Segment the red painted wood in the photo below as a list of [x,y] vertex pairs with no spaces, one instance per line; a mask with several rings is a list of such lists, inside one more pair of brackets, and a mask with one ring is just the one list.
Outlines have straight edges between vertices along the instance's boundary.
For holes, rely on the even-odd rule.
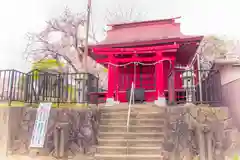
[[[98,44],[90,46],[96,59],[103,57],[102,55],[108,56],[107,58],[96,61],[102,63],[106,63],[110,62],[114,64],[123,64],[133,62],[153,63],[158,61],[161,59],[178,60],[174,63],[186,64],[195,50],[178,46],[181,44],[191,42],[200,42],[202,36],[195,37],[191,36],[183,35],[180,30],[180,23],[172,23],[162,24],[153,22],[151,25],[143,24],[139,25],[139,23],[127,24],[128,27],[123,27],[127,25],[125,24],[116,25],[109,31],[106,39]],[[146,90],[151,90],[151,92],[145,92],[145,97],[147,101],[152,101],[156,100],[158,95],[164,96],[164,89],[167,90],[168,79],[168,75],[171,70],[168,61],[151,66],[144,66],[140,72],[140,66],[136,66],[136,88],[142,87]],[[134,76],[134,69],[133,64],[123,67],[116,67],[109,64],[109,72],[108,93],[106,97],[113,98],[113,91],[116,94],[120,102],[126,102],[126,92],[120,92],[130,89]],[[176,72],[175,77],[175,89],[182,89],[182,80],[180,76],[183,72]],[[161,52],[160,56],[156,55],[152,55],[152,57],[143,57],[143,54]],[[125,58],[113,58],[118,55],[128,55],[131,57]],[[135,47],[141,45],[153,45],[150,47]],[[148,33],[146,34],[138,34],[145,31],[147,27]],[[176,65],[173,63],[172,68]],[[126,47],[132,47],[130,48],[124,48]],[[142,81],[139,79],[142,78]],[[117,47],[119,48],[112,48]]]
[[[101,63],[109,62],[115,64],[125,64],[131,62],[154,63],[160,60],[169,60],[162,63],[156,63],[155,65],[143,66],[142,71],[140,71],[140,67],[138,64],[136,67],[136,80],[135,82],[136,88],[142,88],[146,91],[145,96],[146,101],[152,101],[156,100],[158,96],[165,97],[164,90],[168,89],[167,84],[168,86],[168,75],[170,72],[170,67],[175,68],[173,63],[171,67],[168,61],[173,61],[176,56],[176,52],[166,53],[162,53],[167,50],[157,51],[156,56],[150,57],[138,57],[134,52],[126,51],[125,49],[125,53],[129,53],[133,56],[129,58],[117,58],[112,54],[108,54],[108,58],[99,60],[96,62]],[[124,67],[117,67],[112,65],[108,65],[109,69],[108,71],[109,77],[107,98],[113,98],[122,102],[126,102],[127,98],[126,91],[129,90],[134,79],[134,66],[135,65],[131,64]],[[176,87],[174,88],[182,89],[182,80],[180,77],[180,71],[175,76],[175,83]],[[138,53],[143,53],[140,48]],[[127,48],[131,50],[134,50],[134,48]],[[174,49],[175,52],[178,49]],[[141,78],[143,80],[140,80],[140,76]],[[115,97],[113,96],[115,92]]]
[[114,77],[113,66],[109,65],[108,68],[108,89],[107,98],[113,98],[114,86]]
[[198,43],[202,40],[203,36],[198,36],[196,37],[195,37],[175,38],[161,39],[157,40],[147,40],[135,42],[130,42],[114,43],[101,43],[96,45],[96,44],[88,46],[91,48],[103,48],[110,47],[108,48],[119,47],[117,48],[124,47],[129,47],[145,45],[151,45],[160,44],[176,42],[177,43],[187,43],[191,41],[193,43]]
[[[119,57],[119,59],[115,58],[114,61],[118,63],[122,63],[135,62],[154,62],[158,61],[158,60],[157,56],[153,56],[155,57],[145,58],[147,57],[141,58],[124,58],[120,59]],[[102,60],[97,60],[98,63],[105,63],[110,62],[109,59],[100,59]],[[171,61],[171,58],[164,58],[164,60],[169,61]]]
[[93,48],[93,52],[97,54],[101,54],[101,52],[112,54],[118,53],[121,52],[119,53],[129,52],[134,53],[144,51],[160,51],[170,49],[175,49],[179,48],[179,44],[174,44],[172,45],[167,45],[157,46],[147,47],[143,47],[127,48]]
[[[115,81],[115,75],[113,74],[117,74],[116,76],[118,76],[118,74],[116,73],[114,73],[114,66],[113,66],[109,64],[108,67],[108,89],[107,98],[114,98],[114,93]],[[110,57],[110,62],[114,62],[113,59],[113,57]]]
[[[155,71],[155,67],[157,66],[145,66],[142,70],[143,73],[141,75],[139,66],[137,66],[136,69],[136,88],[140,88],[141,87],[145,89],[146,91],[149,90],[153,90],[150,92],[145,92],[145,97],[146,101],[153,101],[157,99],[157,94],[156,89],[154,85],[156,80]],[[114,77],[117,77],[118,80],[115,80],[114,83],[115,87],[114,88],[114,92],[117,92],[118,100],[121,102],[127,102],[126,96],[126,92],[123,93],[122,91],[126,91],[130,88],[134,78],[133,72],[134,68],[133,69],[133,64],[130,65],[125,67],[122,67],[118,68],[118,72],[119,73],[115,72]],[[167,83],[168,75],[170,72],[170,68],[169,64],[166,62],[164,63],[163,64],[163,69],[164,73],[160,80],[159,79],[160,84],[162,80],[162,84],[164,89],[167,90]],[[175,79],[175,88],[178,89],[182,89],[182,80],[180,77],[181,72],[176,72]],[[142,76],[142,82],[140,82],[140,76]],[[142,83],[142,86],[140,86],[140,83]],[[162,96],[163,94],[163,88],[162,90]],[[119,86],[119,89],[116,88]],[[149,78],[148,79],[148,80],[145,79]],[[153,85],[148,85],[151,84]]]
[[[145,97],[147,101],[153,101],[157,99],[157,94],[155,85],[157,80],[155,75],[156,70],[158,73],[158,71],[159,70],[155,69],[156,65],[144,66],[143,65],[142,72],[141,74],[140,71],[140,67],[138,64],[136,67],[136,88],[140,88],[140,87],[145,89],[145,91],[149,90],[153,90],[151,94],[146,92]],[[131,83],[133,82],[134,78],[134,68],[133,64],[131,64],[124,67],[116,67],[118,68],[118,72],[115,71],[114,77],[117,77],[117,80],[115,80],[114,85],[115,85],[114,90],[116,93],[120,102],[126,102],[126,93],[122,93],[122,91],[126,91],[131,88]],[[168,76],[170,72],[170,67],[174,68],[174,63],[173,66],[169,66],[171,65],[167,61],[163,63],[163,74],[158,82],[162,83],[162,85],[164,89],[160,89],[162,90],[162,96],[163,94],[163,90],[167,90],[168,78]],[[182,88],[181,83],[180,74],[179,72],[178,79],[176,77],[176,83],[179,87],[177,88]],[[175,57],[171,56],[172,57],[165,57],[165,59],[170,59],[173,61]],[[142,79],[142,82],[140,82],[140,75]],[[118,85],[119,89],[116,89]]]
[[[136,68],[136,84],[135,82],[136,88],[143,88],[146,90],[155,90],[155,67],[154,65],[150,66],[143,66],[137,65]],[[131,88],[131,83],[132,83],[134,79],[134,73],[133,75],[134,69],[134,65],[132,64],[125,67],[119,67],[119,71],[120,73],[119,78],[117,83],[119,86],[120,91],[125,91]]]
[[[148,50],[150,51],[145,50],[147,51],[135,51],[137,52],[129,51],[124,51],[120,52],[118,51],[114,52],[113,50],[113,52],[105,51],[99,52],[95,52],[99,55],[128,55],[128,54],[130,55],[143,54],[155,53],[158,51],[152,50]],[[166,49],[161,51],[164,53],[173,53],[171,52],[176,53],[177,51],[177,49]]]
[[[164,97],[164,87],[165,89],[164,83],[165,79],[164,81],[164,71],[163,66],[164,66],[163,62],[159,62],[161,63],[157,63],[155,68],[156,76],[156,88],[157,96],[160,97]],[[164,58],[162,57],[162,53],[160,52],[157,53],[159,58],[160,59]]]

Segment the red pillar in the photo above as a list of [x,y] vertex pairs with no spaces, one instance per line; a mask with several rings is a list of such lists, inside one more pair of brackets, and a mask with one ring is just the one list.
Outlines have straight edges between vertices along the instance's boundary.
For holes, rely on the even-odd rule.
[[119,91],[118,93],[119,89],[119,79],[121,78],[119,73],[120,71],[119,72],[119,67],[115,66],[114,67],[114,75],[113,73],[114,77],[114,85],[113,83],[114,87],[115,99],[113,100],[118,101],[119,101],[118,96],[119,98]]
[[155,70],[156,74],[156,88],[157,98],[162,97],[164,97],[165,99],[164,92],[164,78],[163,65],[163,61],[161,61],[163,57],[162,58],[162,53],[160,52],[156,53],[158,54],[158,58],[160,62],[156,64]]
[[164,93],[164,78],[167,78],[165,77],[164,77],[164,73],[163,69],[164,69],[162,58],[163,60],[162,52],[157,52],[158,60],[159,61],[156,65],[155,69],[156,75],[156,91],[157,99],[155,100],[155,104],[158,106],[166,106],[166,99]]
[[112,64],[108,64],[108,90],[106,102],[106,106],[113,106],[115,103],[114,98],[114,94],[115,84],[116,86],[115,82],[114,67],[116,66],[111,65],[114,64],[114,61],[112,56],[108,58],[110,58],[110,61],[108,62],[112,63]]
[[114,92],[114,67],[113,69],[114,66],[110,64],[108,64],[108,89],[107,98],[113,98]]

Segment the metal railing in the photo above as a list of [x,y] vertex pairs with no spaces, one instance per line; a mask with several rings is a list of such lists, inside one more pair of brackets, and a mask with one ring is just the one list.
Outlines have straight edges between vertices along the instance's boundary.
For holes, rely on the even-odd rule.
[[[128,110],[127,121],[126,128],[126,132],[128,135],[129,131],[130,118],[131,114],[131,105],[134,104],[134,86],[135,88],[133,81],[131,87],[129,102],[128,106]],[[126,154],[128,154],[128,139],[127,139]]]
[[168,79],[168,90],[167,95],[168,103],[171,104],[182,104],[186,103],[201,104],[209,104],[214,106],[218,106],[221,105],[222,98],[221,87],[221,81],[220,72],[216,70],[189,70],[179,69],[175,69],[169,74]]
[[130,97],[128,107],[128,114],[126,128],[127,134],[129,130],[130,117],[131,113],[131,105],[134,104],[134,84],[133,82],[131,86]]
[[24,102],[25,98],[26,100],[26,94],[25,96],[26,91],[24,91],[25,84],[24,80],[27,76],[27,74],[19,71],[13,70],[0,70],[0,100],[3,101],[8,101],[9,105],[12,101],[17,101]]
[[0,70],[0,100],[4,100],[8,101],[10,106],[12,101],[18,101],[26,103],[53,102],[51,103],[96,103],[95,99],[91,102],[90,99],[91,93],[97,92],[99,91],[98,84],[98,78],[91,74],[87,73],[67,73],[47,72],[43,72],[38,70],[34,70],[28,73],[24,73],[16,70]]

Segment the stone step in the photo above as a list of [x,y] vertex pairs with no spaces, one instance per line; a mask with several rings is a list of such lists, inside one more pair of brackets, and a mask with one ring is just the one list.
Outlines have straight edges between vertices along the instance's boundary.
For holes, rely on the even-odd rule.
[[99,132],[99,138],[106,139],[120,139],[118,138],[123,139],[135,139],[148,137],[149,138],[162,138],[164,137],[164,133],[155,133],[149,132],[143,133],[131,132],[125,133],[127,132]]
[[165,123],[165,119],[163,118],[151,118],[153,119],[149,118],[147,119],[130,119],[131,124],[130,122],[130,124],[143,125],[153,125],[155,124],[162,125],[162,127]]
[[[161,113],[165,112],[165,109],[158,108],[154,108],[146,107],[147,108],[132,107],[131,110],[131,112],[157,112]],[[104,108],[100,110],[102,114],[103,113],[120,113],[118,112],[124,113],[128,113],[128,107],[126,108],[120,108],[116,109],[114,108],[108,109],[104,109]]]
[[100,111],[102,114],[107,113],[128,113],[128,109],[116,109],[118,110],[114,109],[101,109]]
[[115,154],[113,155],[120,154],[145,154],[143,155],[148,154],[157,154],[161,153],[162,149],[161,147],[129,147],[123,146],[125,147],[113,146],[101,146],[97,147],[97,153],[102,154]]
[[102,113],[101,115],[101,119],[127,119],[128,114],[126,113],[127,114],[123,113]]
[[[130,119],[130,124],[139,125],[139,126],[146,125],[164,125],[165,123],[165,119],[161,118],[155,119],[132,119],[134,118]],[[126,119],[122,119],[108,118],[103,118],[105,119],[101,119],[100,124],[105,125],[125,125],[127,124],[127,120]]]
[[125,146],[129,145],[127,146],[140,147],[150,147],[159,146],[157,147],[161,146],[164,141],[164,137],[156,139],[152,139],[147,137],[139,139],[122,139],[124,138],[120,139],[98,139],[99,146]]
[[97,152],[95,155],[95,160],[124,160],[128,159],[137,160],[162,160],[163,149],[161,148],[164,141],[164,130],[166,119],[165,109],[154,107],[148,104],[143,104],[141,105],[137,104],[132,106],[131,110],[129,126],[129,132],[126,132],[126,128],[128,115],[128,109],[127,104],[120,104],[113,107],[106,107],[101,110],[101,119],[99,129],[99,136],[98,141]]
[[[167,111],[168,108],[162,107],[151,107],[148,105],[140,105],[140,106],[136,104],[135,105],[131,105],[131,109],[130,110],[136,112],[162,112],[162,113]],[[129,110],[129,108],[128,104],[124,104],[126,105],[123,107],[116,107],[118,106],[110,107],[106,107],[100,108],[100,110],[102,113],[111,112],[128,112]]]
[[[129,125],[129,132],[137,132],[141,133],[150,132],[163,132],[163,126],[154,125],[150,126],[151,125],[146,126],[148,125],[143,126],[142,124],[142,126],[136,125]],[[127,130],[126,125],[100,125],[99,127],[99,131],[102,132],[121,132],[125,130]]]
[[159,154],[155,155],[154,154],[150,155],[138,154],[120,154],[122,155],[118,154],[114,155],[115,154],[95,154],[95,159],[98,160],[127,160],[125,159],[131,160],[129,159],[134,160],[162,160],[163,158],[163,156]]
[[[145,119],[156,118],[163,118],[163,114],[160,112],[140,112],[138,113],[131,113],[130,118],[131,119],[140,119],[147,118]],[[119,112],[121,113],[103,113],[101,114],[101,118],[106,119],[110,118],[119,119],[126,119],[128,118],[128,114],[127,113],[123,113]]]
[[127,119],[122,119],[108,118],[103,118],[100,120],[100,124],[105,125],[126,125],[127,121]]

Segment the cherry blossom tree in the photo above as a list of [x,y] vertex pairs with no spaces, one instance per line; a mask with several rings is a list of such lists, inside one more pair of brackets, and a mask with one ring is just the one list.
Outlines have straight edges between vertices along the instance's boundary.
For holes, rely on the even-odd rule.
[[[42,32],[38,33],[28,33],[27,36],[28,40],[28,44],[24,53],[27,55],[27,59],[33,62],[40,62],[44,59],[55,59],[59,63],[65,63],[64,67],[60,67],[59,69],[65,72],[77,72],[82,71],[83,67],[82,65],[83,55],[83,50],[79,49],[82,48],[85,40],[84,34],[85,35],[84,27],[86,19],[85,14],[73,13],[68,9],[65,9],[63,15],[52,19],[46,22],[47,24],[46,28]],[[89,56],[88,63],[90,68],[96,68],[96,64]],[[89,36],[91,41],[98,42],[95,38],[94,32],[91,32]]]
[[[46,22],[46,28],[39,33],[27,33],[28,43],[25,52],[27,59],[33,64],[31,69],[36,69],[42,71],[46,71],[66,73],[73,72],[75,73],[84,72],[83,63],[83,57],[84,51],[81,49],[84,48],[85,36],[85,27],[86,17],[84,13],[75,13],[71,12],[67,7],[62,15],[58,17],[52,19]],[[87,67],[89,72],[99,77],[101,71],[102,73],[104,67],[96,63],[92,58],[88,56],[87,59]],[[93,29],[90,28],[89,41],[95,43],[97,42]],[[35,97],[39,97],[41,89],[41,86],[37,86],[37,88],[33,88],[34,93]],[[39,80],[34,80],[33,84],[38,81],[42,81],[38,75],[38,71],[34,70],[32,74]],[[61,78],[64,79],[64,84],[68,83],[69,79]]]

